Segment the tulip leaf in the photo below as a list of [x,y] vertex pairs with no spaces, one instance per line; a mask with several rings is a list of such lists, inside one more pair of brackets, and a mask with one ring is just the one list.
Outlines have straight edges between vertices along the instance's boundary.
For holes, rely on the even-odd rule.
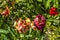
[[8,34],[9,32],[9,31],[1,29],[0,28],[0,33]]
[[38,2],[42,2],[42,0],[37,0]]
[[53,7],[59,8],[58,7],[58,0],[53,0],[54,4]]
[[50,0],[47,0],[46,5],[45,7],[48,8],[50,7]]
[[16,3],[23,2],[26,0],[16,0]]

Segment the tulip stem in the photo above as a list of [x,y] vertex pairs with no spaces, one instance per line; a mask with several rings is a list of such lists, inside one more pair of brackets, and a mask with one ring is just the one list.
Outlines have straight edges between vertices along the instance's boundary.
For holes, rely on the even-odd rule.
[[42,28],[40,36],[43,34],[43,30]]

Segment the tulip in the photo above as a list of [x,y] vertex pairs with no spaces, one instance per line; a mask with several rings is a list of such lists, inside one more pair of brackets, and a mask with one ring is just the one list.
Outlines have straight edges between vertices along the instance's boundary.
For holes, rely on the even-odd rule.
[[9,15],[10,13],[10,11],[8,7],[6,7],[6,8],[1,14],[5,16]]
[[34,24],[38,30],[41,30],[45,27],[46,21],[45,17],[39,14],[39,15],[36,16],[34,20]]
[[23,33],[27,32],[28,28],[27,28],[25,20],[20,19],[14,23],[14,26],[18,32]]
[[57,15],[58,13],[56,8],[55,7],[51,7],[50,10],[50,15]]

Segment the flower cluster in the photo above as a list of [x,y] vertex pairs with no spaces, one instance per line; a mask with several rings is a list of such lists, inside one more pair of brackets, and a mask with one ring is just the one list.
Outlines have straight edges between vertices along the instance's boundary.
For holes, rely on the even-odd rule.
[[35,29],[42,30],[44,27],[46,23],[46,21],[45,17],[39,14],[40,15],[37,15],[35,19],[33,20],[35,21],[30,22],[32,21],[28,18],[27,18],[24,20],[20,19],[17,21],[15,21],[14,26],[18,31],[23,33],[26,32],[27,32],[27,31],[30,27],[35,30]]
[[[21,19],[19,19],[14,22],[14,26],[16,29],[17,30],[19,31],[17,32],[23,32],[21,33],[27,32],[27,31],[30,27],[35,30],[35,29],[42,30],[43,30],[44,26],[45,28],[46,20],[44,16],[39,14],[39,16],[38,14],[32,22],[29,18],[27,18],[24,20],[20,18]],[[58,13],[56,8],[55,7],[51,7],[50,10],[50,15],[57,15]],[[2,11],[1,15],[6,16],[8,16],[10,13],[10,11],[8,7],[5,7],[7,8],[3,11]]]

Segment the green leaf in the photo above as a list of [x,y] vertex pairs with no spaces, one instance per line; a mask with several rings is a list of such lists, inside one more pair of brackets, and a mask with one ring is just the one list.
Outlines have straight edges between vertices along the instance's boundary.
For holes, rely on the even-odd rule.
[[1,40],[9,40],[5,34],[1,34],[0,39]]
[[50,8],[50,4],[51,0],[47,0],[46,5],[45,7],[48,8]]
[[42,0],[37,0],[38,2],[42,2]]
[[27,1],[25,0],[16,0],[16,3]]
[[46,23],[47,28],[50,28],[48,27],[52,24],[51,23],[48,19]]
[[54,25],[59,25],[59,20],[54,20],[54,24],[53,22]]
[[29,3],[33,3],[33,0],[29,0]]
[[8,29],[12,37],[12,39],[16,40],[15,34],[11,31],[10,27],[8,27]]
[[0,29],[0,33],[8,34],[10,32],[7,30]]
[[59,8],[58,7],[58,0],[53,0],[53,4],[54,2],[53,7]]

